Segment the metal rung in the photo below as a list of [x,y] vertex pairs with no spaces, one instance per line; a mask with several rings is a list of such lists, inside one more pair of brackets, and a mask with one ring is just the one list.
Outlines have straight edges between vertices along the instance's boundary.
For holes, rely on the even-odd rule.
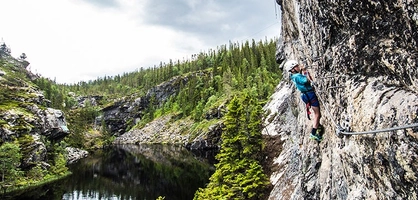
[[327,88],[327,90],[331,89],[340,88],[344,88],[346,86],[335,86]]

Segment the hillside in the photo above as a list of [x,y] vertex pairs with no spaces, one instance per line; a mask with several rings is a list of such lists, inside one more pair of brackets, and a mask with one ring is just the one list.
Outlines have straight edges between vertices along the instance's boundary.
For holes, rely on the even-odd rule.
[[[32,81],[41,78],[25,69],[30,64],[26,60],[16,59],[10,56],[9,52],[5,51],[4,44],[0,52],[0,132],[1,139],[0,144],[1,180],[0,186],[4,192],[10,188],[28,185],[52,180],[68,174],[66,163],[86,155],[87,152],[80,151],[69,147],[64,146],[59,142],[70,134],[63,111],[51,107],[51,101],[45,97],[43,91]],[[72,151],[71,159],[64,157],[68,155],[67,151]]]
[[[316,81],[316,90],[321,101],[322,117],[321,122],[325,127],[324,140],[320,143],[309,139],[309,133],[313,123],[306,118],[305,104],[300,100],[300,94],[290,82],[285,80],[276,88],[276,92],[265,108],[270,114],[266,119],[264,133],[269,138],[271,154],[268,160],[271,171],[270,181],[274,186],[268,199],[417,199],[418,195],[417,176],[418,134],[418,73],[417,69],[418,57],[418,21],[416,17],[418,12],[417,1],[277,1],[282,12],[282,28],[277,57],[279,63],[288,59],[294,59],[307,66]],[[403,125],[413,125],[412,127],[403,129]],[[387,129],[400,127],[400,129],[387,131]]]
[[37,85],[32,82],[32,78],[37,79],[38,77],[24,68],[29,64],[27,61],[17,60],[8,55],[2,55],[0,58],[0,88],[1,92],[0,103],[0,111],[1,119],[0,134],[3,142],[12,140],[23,136],[29,134],[36,138],[45,137],[49,139],[59,139],[68,135],[69,131],[66,125],[64,114],[61,110],[54,109],[50,107],[51,102],[43,96],[43,92]]

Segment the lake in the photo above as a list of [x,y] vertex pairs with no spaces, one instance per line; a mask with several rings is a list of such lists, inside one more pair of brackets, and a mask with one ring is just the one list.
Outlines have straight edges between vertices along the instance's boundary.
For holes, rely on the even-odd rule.
[[180,146],[164,145],[146,145],[122,145],[114,146],[101,150],[99,150],[76,163],[69,166],[70,170],[73,174],[66,178],[34,189],[23,191],[13,194],[15,196],[2,196],[2,199],[31,199],[36,200],[44,199],[59,200],[116,199],[121,200],[125,199],[130,200],[140,199],[155,200],[160,196],[165,198],[165,200],[184,200],[193,199],[194,194],[197,189],[203,187],[209,182],[209,178],[214,171],[214,156],[215,152],[205,152],[193,153]]

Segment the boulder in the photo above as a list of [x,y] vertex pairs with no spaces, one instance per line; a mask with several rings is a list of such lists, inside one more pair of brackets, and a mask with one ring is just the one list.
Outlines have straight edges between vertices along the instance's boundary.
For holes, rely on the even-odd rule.
[[63,112],[60,110],[49,108],[47,108],[44,112],[43,118],[42,121],[44,121],[42,133],[41,134],[53,139],[57,139],[62,138],[67,135],[69,134],[69,130],[67,126],[66,127],[66,123]]
[[65,149],[67,153],[66,152],[66,156],[67,164],[72,164],[83,158],[87,157],[89,153],[87,151],[80,149],[72,147],[66,147]]

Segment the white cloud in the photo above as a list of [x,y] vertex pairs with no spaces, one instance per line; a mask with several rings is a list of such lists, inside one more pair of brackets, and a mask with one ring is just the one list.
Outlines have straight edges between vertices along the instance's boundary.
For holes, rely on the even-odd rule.
[[[0,36],[11,49],[13,56],[18,57],[21,53],[25,53],[29,62],[31,70],[60,83],[73,83],[95,79],[107,75],[114,75],[133,71],[141,67],[150,67],[158,65],[160,61],[166,62],[170,59],[177,60],[218,46],[233,41],[248,40],[252,38],[262,39],[266,36],[273,37],[279,34],[279,24],[275,25],[275,29],[269,28],[268,32],[249,28],[246,20],[250,18],[247,13],[240,18],[235,15],[234,20],[241,19],[241,21],[227,21],[221,16],[225,15],[225,11],[220,10],[220,4],[211,4],[210,9],[190,12],[177,20],[189,20],[186,24],[194,24],[193,30],[185,28],[183,22],[178,26],[172,26],[162,23],[149,23],[148,18],[155,18],[146,8],[145,1],[126,0],[114,1],[97,1],[89,0],[90,2],[79,0],[14,0],[0,2],[1,9],[0,18],[4,19],[0,28]],[[262,22],[265,23],[279,21],[272,16],[265,16],[270,19]],[[193,12],[197,15],[195,19],[204,19],[199,26],[199,21],[193,21]],[[201,2],[199,4],[193,4],[193,8],[197,7],[206,8]],[[218,29],[203,29],[207,24]],[[154,13],[161,15],[167,12],[169,8],[163,7],[163,13]],[[173,19],[158,19],[169,22]],[[261,15],[266,13],[254,13],[254,15]],[[270,9],[274,14],[274,6]],[[179,8],[178,12],[185,8]],[[197,30],[201,28],[205,31]]]

